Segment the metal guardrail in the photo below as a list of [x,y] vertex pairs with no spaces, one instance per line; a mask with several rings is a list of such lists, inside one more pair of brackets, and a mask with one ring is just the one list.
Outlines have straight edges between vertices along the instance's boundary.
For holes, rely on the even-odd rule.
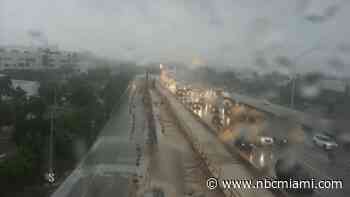
[[156,144],[158,143],[155,120],[156,118],[154,112],[154,108],[151,94],[147,86],[147,90],[145,96],[145,100],[147,107],[147,118],[149,130],[148,135],[148,139],[151,144]]

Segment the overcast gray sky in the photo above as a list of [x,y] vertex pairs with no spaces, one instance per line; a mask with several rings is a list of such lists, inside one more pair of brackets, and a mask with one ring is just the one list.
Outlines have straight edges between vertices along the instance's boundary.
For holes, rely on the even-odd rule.
[[[85,49],[114,58],[119,58],[135,60],[140,63],[154,61],[175,61],[190,63],[195,59],[210,65],[250,67],[276,68],[276,58],[286,56],[293,60],[297,60],[298,70],[320,69],[326,72],[330,72],[336,70],[340,73],[349,72],[349,62],[350,46],[349,42],[350,28],[348,21],[350,17],[350,8],[346,0],[58,0],[0,0],[0,44],[12,44],[27,45],[31,43],[28,31],[42,31],[46,36],[50,44],[58,44],[60,48],[76,50]],[[310,48],[314,48],[311,53],[307,53],[303,58],[294,58]],[[290,70],[290,65],[278,66],[282,71],[286,67]]]

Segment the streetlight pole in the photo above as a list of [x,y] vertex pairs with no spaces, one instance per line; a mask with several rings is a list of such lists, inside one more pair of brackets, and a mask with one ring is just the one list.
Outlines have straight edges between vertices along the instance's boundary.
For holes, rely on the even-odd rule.
[[301,53],[294,57],[293,64],[293,69],[291,89],[290,107],[293,108],[294,108],[295,104],[295,99],[296,85],[297,75],[296,66],[296,62],[298,59],[303,57],[313,52],[314,50],[319,49],[320,45],[320,43],[316,43],[313,47],[307,49]]
[[292,78],[292,82],[291,86],[292,85],[291,89],[291,93],[290,106],[292,108],[294,108],[294,100],[295,94],[296,84],[295,80],[296,82],[296,76],[295,74]]
[[54,87],[54,102],[52,107],[50,111],[50,128],[49,145],[49,170],[47,176],[48,181],[52,184],[55,180],[55,176],[53,168],[54,152],[54,122],[56,106],[56,87]]

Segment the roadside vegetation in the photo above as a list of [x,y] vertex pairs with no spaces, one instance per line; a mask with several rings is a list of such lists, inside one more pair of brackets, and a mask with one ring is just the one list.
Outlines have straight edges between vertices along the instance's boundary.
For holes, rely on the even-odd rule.
[[[91,69],[84,73],[71,74],[66,72],[48,73],[43,72],[37,73],[31,72],[27,75],[22,72],[18,74],[14,73],[0,78],[0,128],[6,127],[12,129],[12,141],[16,144],[14,152],[0,163],[0,184],[2,188],[0,196],[21,196],[12,193],[21,193],[20,189],[33,185],[37,186],[43,184],[43,175],[48,169],[49,141],[51,121],[51,115],[55,114],[53,120],[54,130],[54,168],[58,177],[68,170],[74,168],[75,164],[79,161],[93,143],[112,113],[117,110],[120,99],[137,70],[134,66],[125,65],[117,70],[113,70],[109,67],[99,67]],[[41,83],[37,96],[28,97],[23,89],[13,87],[11,78],[30,79],[36,79]]]

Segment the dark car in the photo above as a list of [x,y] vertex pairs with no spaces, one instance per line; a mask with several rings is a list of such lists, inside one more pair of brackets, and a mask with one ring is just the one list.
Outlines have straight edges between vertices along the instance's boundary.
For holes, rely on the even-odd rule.
[[253,152],[252,151],[254,147],[254,145],[250,143],[246,140],[245,139],[244,137],[240,137],[236,139],[234,143],[236,147],[243,151],[249,152]]

